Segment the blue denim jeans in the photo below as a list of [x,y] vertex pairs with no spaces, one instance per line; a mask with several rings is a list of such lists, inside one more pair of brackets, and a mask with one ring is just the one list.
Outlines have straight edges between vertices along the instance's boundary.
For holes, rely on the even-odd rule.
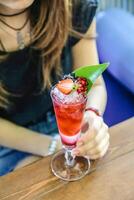
[[[14,170],[14,169],[18,163],[19,162],[25,158],[32,155],[32,154],[24,152],[19,151],[12,149],[1,146],[0,147],[0,176],[4,175]],[[55,116],[50,112],[48,112],[47,115],[46,119],[43,122],[43,120],[40,122],[34,125],[28,126],[27,128],[31,129],[31,130],[39,132],[39,133],[48,135],[55,136],[58,132]]]

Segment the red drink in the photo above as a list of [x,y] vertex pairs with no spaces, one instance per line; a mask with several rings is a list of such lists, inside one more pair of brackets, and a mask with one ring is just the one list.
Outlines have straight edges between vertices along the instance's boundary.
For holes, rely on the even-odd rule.
[[[81,95],[78,99],[79,95],[77,92],[77,96],[73,95],[68,96],[70,95],[64,95],[64,97],[62,93],[62,98],[60,98],[60,93],[58,92],[57,94],[57,89],[54,93],[55,88],[52,92],[52,96],[54,108],[56,116],[58,127],[60,133],[61,139],[63,144],[70,147],[75,147],[77,141],[80,136],[80,132],[82,123],[83,116],[86,104],[86,97],[85,97]],[[67,98],[70,100],[64,101]],[[71,101],[72,96],[73,98]]]
[[64,76],[62,80],[61,80],[52,88],[51,92],[51,96],[53,103],[54,108],[58,127],[61,138],[63,144],[63,148],[54,155],[51,162],[51,168],[53,173],[58,177],[64,180],[69,181],[73,181],[78,180],[85,176],[85,175],[89,173],[90,167],[90,162],[88,158],[80,156],[74,156],[73,151],[76,145],[77,140],[80,136],[82,122],[87,100],[87,95],[93,84],[99,75],[105,70],[108,65],[109,64],[105,63],[104,64],[92,66],[87,66],[77,69],[70,74]]

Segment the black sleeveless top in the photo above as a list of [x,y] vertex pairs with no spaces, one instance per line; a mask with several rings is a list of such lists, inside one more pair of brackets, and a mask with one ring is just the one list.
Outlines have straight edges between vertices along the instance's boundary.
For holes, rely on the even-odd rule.
[[[21,50],[14,52],[10,53],[7,60],[0,63],[0,79],[8,89],[8,91],[14,94],[10,99],[11,105],[8,110],[0,109],[0,116],[15,123],[19,125],[26,126],[31,123],[35,123],[41,119],[49,111],[53,109],[51,100],[50,95],[50,91],[46,89],[42,92],[39,92],[41,87],[42,79],[42,72],[41,52],[32,48],[32,45]],[[75,30],[85,33],[89,27],[92,21],[96,11],[97,5],[97,0],[77,0],[77,4],[73,12],[73,26]],[[79,41],[73,37],[69,37],[65,47],[64,47],[61,58],[61,62],[63,67],[63,72],[69,74],[72,70],[71,48]],[[53,71],[52,75],[54,78],[54,82],[58,81],[57,80]],[[4,54],[5,52],[0,51],[0,54]]]

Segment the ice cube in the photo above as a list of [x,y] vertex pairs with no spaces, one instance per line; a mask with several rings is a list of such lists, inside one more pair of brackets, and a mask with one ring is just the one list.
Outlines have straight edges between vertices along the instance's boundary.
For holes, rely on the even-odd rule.
[[83,96],[84,95],[79,93],[75,90],[71,92],[72,93],[65,95],[67,94],[64,94],[59,90],[58,89],[56,86],[53,91],[53,94],[56,100],[64,104],[68,104],[72,103],[75,104],[73,103],[78,103],[82,101],[84,101],[85,97]]

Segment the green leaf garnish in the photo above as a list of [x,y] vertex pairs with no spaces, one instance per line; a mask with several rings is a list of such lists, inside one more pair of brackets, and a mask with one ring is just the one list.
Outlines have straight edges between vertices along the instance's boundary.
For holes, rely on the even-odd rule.
[[93,84],[96,80],[106,69],[109,65],[109,63],[105,63],[96,65],[88,66],[84,66],[79,68],[75,70],[71,73],[74,77],[83,77],[87,79],[88,83],[88,91],[90,90]]

